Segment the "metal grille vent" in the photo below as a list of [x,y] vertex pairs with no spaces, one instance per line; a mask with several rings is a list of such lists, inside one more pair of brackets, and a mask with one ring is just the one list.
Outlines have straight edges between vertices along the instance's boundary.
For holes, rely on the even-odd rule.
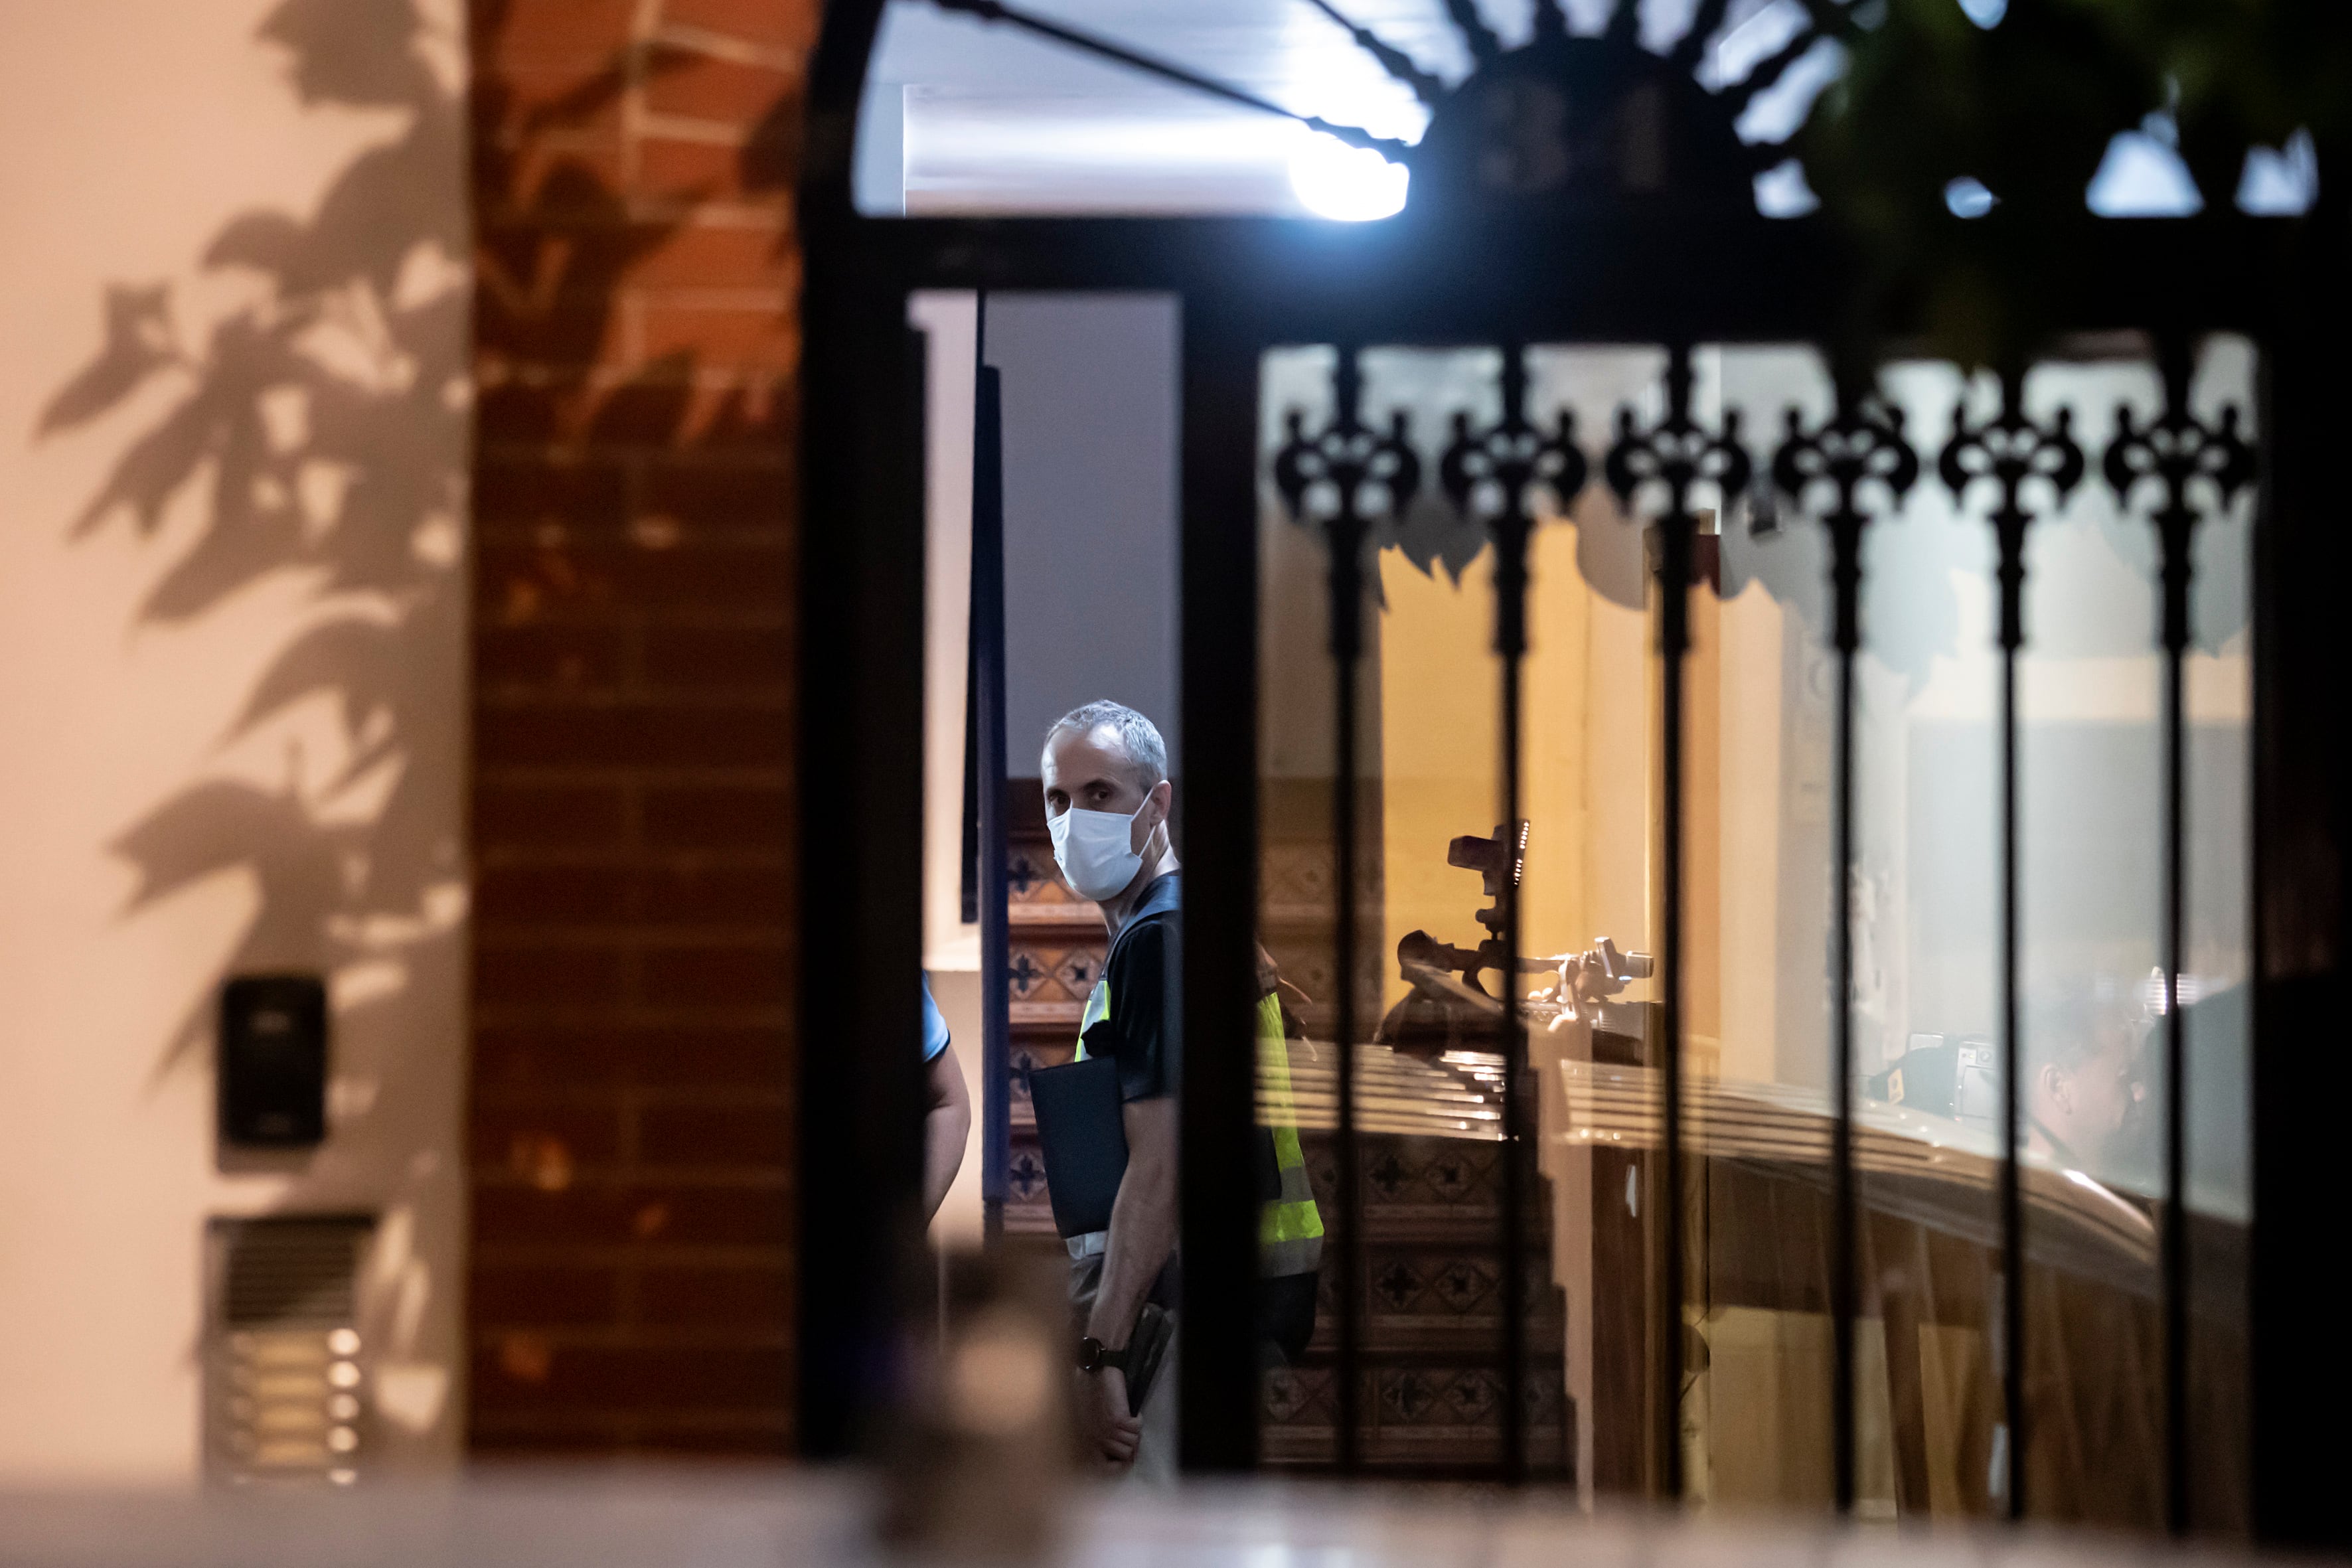
[[208,1268],[212,1300],[206,1351],[207,1461],[211,1472],[229,1480],[320,1480],[346,1485],[357,1479],[366,1445],[366,1368],[358,1324],[356,1279],[374,1221],[366,1216],[215,1220],[209,1228]]

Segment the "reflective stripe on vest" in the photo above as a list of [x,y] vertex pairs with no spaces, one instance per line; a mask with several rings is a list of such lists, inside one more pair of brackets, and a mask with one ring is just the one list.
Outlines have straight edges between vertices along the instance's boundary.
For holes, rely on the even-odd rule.
[[1311,1272],[1318,1267],[1324,1229],[1305,1165],[1288,1068],[1288,1055],[1278,1000],[1270,993],[1258,1002],[1255,1031],[1259,1068],[1258,1120],[1272,1131],[1280,1185],[1280,1199],[1261,1205],[1259,1237],[1261,1276],[1277,1277]]
[[[1271,1132],[1280,1185],[1280,1198],[1261,1205],[1259,1229],[1260,1274],[1271,1278],[1312,1272],[1318,1268],[1324,1229],[1307,1175],[1298,1133],[1278,999],[1269,993],[1258,1005],[1255,1021],[1258,1121]],[[1076,1059],[1087,1059],[1085,1032],[1108,1016],[1109,996],[1107,977],[1097,981],[1082,1013]]]

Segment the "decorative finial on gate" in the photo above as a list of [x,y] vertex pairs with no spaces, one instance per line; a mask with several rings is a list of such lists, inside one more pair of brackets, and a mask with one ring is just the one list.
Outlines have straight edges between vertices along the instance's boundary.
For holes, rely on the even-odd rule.
[[1445,90],[1444,80],[1422,68],[1410,56],[1349,18],[1327,0],[1307,0],[1310,5],[1349,33],[1358,47],[1373,57],[1391,78],[1409,87],[1422,104],[1433,106]]
[[1446,0],[1447,13],[1479,68],[1490,64],[1504,52],[1500,37],[1485,21],[1473,0]]
[[1679,71],[1694,70],[1705,56],[1708,45],[1724,24],[1731,0],[1700,0],[1688,27],[1668,56],[1669,63]]

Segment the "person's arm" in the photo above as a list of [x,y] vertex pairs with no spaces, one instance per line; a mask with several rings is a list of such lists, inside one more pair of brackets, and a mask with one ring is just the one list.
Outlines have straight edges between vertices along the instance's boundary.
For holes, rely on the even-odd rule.
[[926,1221],[935,1215],[954,1181],[965,1155],[971,1122],[969,1095],[951,1043],[926,1064],[927,1105],[925,1118],[923,1188]]
[[[1126,1102],[1122,1112],[1129,1159],[1114,1203],[1099,1287],[1084,1331],[1111,1351],[1124,1349],[1151,1287],[1176,1247],[1178,1227],[1177,1101],[1171,1095]],[[1086,1374],[1087,1429],[1102,1458],[1121,1467],[1134,1459],[1140,1423],[1129,1410],[1125,1375],[1114,1368]]]

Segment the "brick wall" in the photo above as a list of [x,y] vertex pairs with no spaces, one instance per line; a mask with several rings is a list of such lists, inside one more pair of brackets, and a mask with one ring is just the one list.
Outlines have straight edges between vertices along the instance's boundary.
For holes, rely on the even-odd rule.
[[814,37],[816,0],[475,0],[471,13],[478,291],[475,710],[470,1439],[476,1451],[782,1453],[791,1445],[792,584],[796,274],[788,191],[803,56]]

